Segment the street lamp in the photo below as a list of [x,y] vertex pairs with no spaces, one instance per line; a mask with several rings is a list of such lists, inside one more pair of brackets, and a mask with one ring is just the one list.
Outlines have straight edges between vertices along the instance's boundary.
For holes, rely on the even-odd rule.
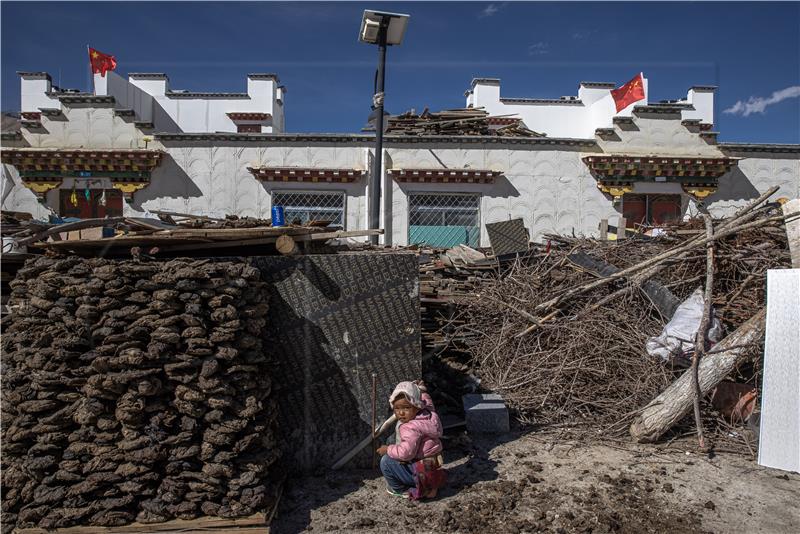
[[[362,19],[361,27],[359,33],[359,41],[370,44],[377,44],[379,49],[379,60],[373,104],[376,116],[376,145],[373,165],[372,180],[370,184],[368,229],[379,229],[381,186],[382,172],[381,172],[384,114],[384,90],[386,45],[400,45],[404,36],[408,21],[410,15],[365,10]],[[369,237],[373,245],[378,245],[378,235]]]

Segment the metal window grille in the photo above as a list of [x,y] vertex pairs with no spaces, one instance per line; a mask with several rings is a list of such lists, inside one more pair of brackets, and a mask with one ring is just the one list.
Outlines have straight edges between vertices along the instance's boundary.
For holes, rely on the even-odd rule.
[[409,198],[409,244],[425,244],[436,247],[451,247],[460,243],[477,248],[480,234],[480,215],[479,211],[480,195],[470,194],[411,194]]
[[313,221],[331,221],[331,225],[345,227],[345,192],[326,192],[322,191],[306,192],[287,191],[285,192],[272,192],[272,206],[283,206],[286,223],[295,223],[306,224]]

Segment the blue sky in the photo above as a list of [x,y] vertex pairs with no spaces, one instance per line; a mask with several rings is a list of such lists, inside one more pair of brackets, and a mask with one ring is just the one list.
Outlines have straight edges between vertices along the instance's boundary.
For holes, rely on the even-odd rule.
[[365,124],[370,102],[378,48],[356,41],[362,11],[367,8],[406,13],[412,15],[403,45],[388,50],[386,107],[392,113],[428,107],[432,110],[465,106],[464,93],[473,77],[500,77],[502,96],[554,98],[576,94],[579,80],[624,83],[641,70],[649,78],[650,101],[684,97],[690,85],[718,84],[716,119],[721,142],[800,143],[800,3],[731,2],[627,3],[588,2],[537,3],[531,2],[339,2],[251,3],[1,2],[2,38],[0,57],[3,110],[19,110],[19,83],[16,70],[48,71],[62,87],[87,90],[89,81],[86,44],[117,57],[119,72],[167,72],[172,89],[244,92],[247,72],[276,72],[287,87],[286,127],[289,132],[357,132]]

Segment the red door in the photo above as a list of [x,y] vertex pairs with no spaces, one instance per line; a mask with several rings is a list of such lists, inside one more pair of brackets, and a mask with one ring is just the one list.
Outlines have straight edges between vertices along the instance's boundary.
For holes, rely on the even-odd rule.
[[650,199],[650,215],[652,224],[656,226],[679,221],[681,217],[681,199],[680,195],[653,195]]
[[635,229],[646,223],[647,211],[646,196],[642,195],[625,194],[623,197],[623,216],[626,220],[626,228],[631,229]]
[[[75,189],[73,197],[73,189],[60,189],[60,198],[59,215],[63,217],[74,217],[83,219],[94,218],[115,217],[122,216],[122,193],[116,189],[89,189],[89,196],[87,200],[86,189]],[[105,190],[105,205],[102,204],[101,199]]]

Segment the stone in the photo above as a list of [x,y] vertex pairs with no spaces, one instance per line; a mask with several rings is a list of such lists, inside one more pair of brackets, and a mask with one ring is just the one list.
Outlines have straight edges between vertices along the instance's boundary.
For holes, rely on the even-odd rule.
[[510,426],[508,410],[501,396],[497,394],[466,394],[462,399],[465,413],[465,417],[467,429],[470,434],[491,433],[505,433],[510,430]]

